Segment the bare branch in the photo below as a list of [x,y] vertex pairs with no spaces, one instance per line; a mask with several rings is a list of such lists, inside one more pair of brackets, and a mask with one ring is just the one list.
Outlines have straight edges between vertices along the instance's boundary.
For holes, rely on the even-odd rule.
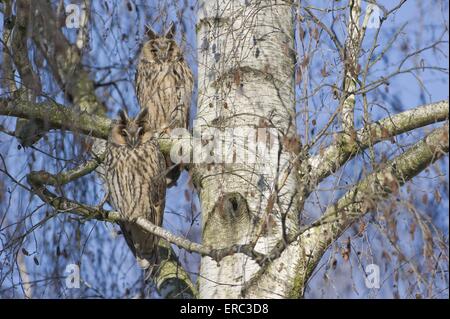
[[71,182],[75,180],[92,172],[100,165],[104,158],[104,156],[100,156],[102,157],[92,159],[73,169],[68,171],[57,174],[51,174],[45,171],[33,172],[33,180],[37,183],[42,185],[61,186]]
[[83,112],[77,113],[72,109],[52,101],[48,101],[43,103],[34,103],[25,98],[18,91],[14,96],[8,99],[4,99],[0,100],[0,115],[12,116],[21,118],[32,119],[37,119],[47,124],[48,128],[59,129],[67,129],[103,139],[107,138],[111,121],[107,118]]
[[[40,172],[31,172],[28,176],[28,181],[36,195],[40,197],[42,201],[50,205],[60,212],[71,213],[79,215],[87,219],[94,219],[116,223],[121,222],[130,222],[130,220],[124,219],[119,212],[109,211],[76,202],[66,198],[58,196],[46,189],[42,182],[48,181],[51,183],[57,182],[60,178],[42,171]],[[252,258],[257,262],[262,264],[265,260],[265,255],[256,251],[253,246],[249,244],[235,245],[221,249],[215,249],[211,247],[195,243],[183,237],[175,235],[161,227],[155,225],[144,218],[140,217],[132,221],[148,232],[157,236],[184,249],[189,252],[194,252],[204,256],[208,256],[219,263],[225,257],[238,253],[242,253]]]
[[343,130],[349,134],[354,131],[354,111],[356,100],[355,92],[356,90],[357,80],[360,70],[358,62],[361,46],[361,41],[363,37],[361,28],[359,24],[359,20],[361,13],[361,0],[350,0],[350,10],[348,26],[348,34],[344,50],[345,73],[343,83],[343,90],[344,94],[342,104],[342,124]]
[[448,120],[449,116],[449,106],[448,101],[442,101],[418,107],[418,108],[400,113],[369,125],[368,128],[364,128],[357,131],[355,136],[350,136],[344,133],[338,134],[335,139],[335,143],[311,158],[308,162],[303,165],[301,171],[305,170],[311,171],[310,176],[318,183],[338,169],[350,159],[369,147],[371,143],[375,144],[392,138],[396,136],[424,126]]
[[[308,255],[307,264],[303,265],[303,273],[299,275],[308,278],[330,244],[344,232],[348,227],[372,210],[377,201],[384,199],[414,177],[420,173],[431,164],[443,157],[449,150],[449,126],[447,122],[444,126],[435,130],[404,153],[387,163],[385,167],[371,174],[350,190],[334,205],[329,206],[320,219],[314,223],[319,226],[310,229],[302,234],[298,241],[304,248],[304,252]],[[375,195],[377,199],[373,200]]]
[[[42,103],[34,103],[28,100],[20,90],[15,92],[11,98],[4,99],[0,99],[0,115],[10,116],[28,119],[36,119],[42,121],[48,129],[58,129],[69,130],[76,133],[77,132],[90,136],[107,140],[112,121],[106,117],[75,111],[74,108],[69,108],[50,100]],[[159,142],[162,153],[169,154],[173,143],[168,137],[161,137]]]

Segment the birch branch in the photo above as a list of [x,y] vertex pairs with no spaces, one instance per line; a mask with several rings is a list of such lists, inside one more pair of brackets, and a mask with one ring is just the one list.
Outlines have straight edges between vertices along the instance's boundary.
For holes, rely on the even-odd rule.
[[[75,170],[75,171],[64,174],[64,178],[53,175],[46,172],[31,172],[28,176],[28,181],[36,195],[43,201],[51,206],[59,212],[75,214],[87,219],[94,219],[116,223],[121,222],[131,222],[125,219],[117,212],[104,210],[100,207],[94,207],[80,203],[74,201],[57,195],[49,191],[44,185],[47,183],[50,185],[70,181],[68,177],[77,175],[81,170]],[[262,265],[267,259],[265,255],[256,251],[253,245],[249,244],[238,244],[225,248],[218,249],[193,242],[183,237],[174,234],[161,227],[155,225],[144,218],[138,218],[132,221],[148,232],[161,238],[167,242],[174,244],[187,251],[197,253],[203,256],[207,256],[219,263],[223,258],[238,253],[243,253]],[[95,169],[93,163],[89,163],[82,172],[84,172]],[[162,243],[162,249],[168,250],[167,244]],[[174,267],[171,266],[172,271]]]
[[[251,257],[257,261],[261,261],[265,260],[265,255],[257,252],[253,249],[252,245],[235,245],[222,249],[218,249],[193,242],[183,237],[174,234],[161,227],[157,226],[143,218],[138,218],[132,221],[141,227],[146,231],[182,248],[189,252],[197,253],[203,256],[208,256],[219,263],[225,257],[238,253],[242,253]],[[124,219],[117,211],[107,211],[98,207],[94,207],[73,201],[64,197],[60,197],[46,189],[40,182],[48,177],[42,177],[42,172],[33,172],[28,175],[28,181],[37,195],[46,203],[54,207],[57,211],[76,214],[87,219],[94,219],[116,223],[121,222],[130,222],[130,220]]]
[[75,132],[79,132],[87,135],[103,139],[107,139],[111,122],[108,118],[84,112],[75,112],[73,109],[57,103],[50,100],[42,103],[34,103],[25,98],[21,91],[16,91],[11,98],[3,99],[0,100],[0,115],[10,116],[28,119],[36,119],[45,123],[48,128],[53,129],[67,129]]
[[[46,189],[43,183],[48,182],[52,183],[62,179],[46,172],[40,172],[31,172],[28,176],[28,181],[37,195],[46,203],[50,205],[59,211],[76,214],[88,219],[96,219],[115,223],[120,222],[130,222],[124,218],[117,212],[104,210],[98,207],[94,207],[76,202],[63,197],[60,197]],[[148,232],[168,241],[189,252],[197,253],[203,256],[209,256],[215,261],[219,262],[226,257],[236,253],[242,253],[252,258],[257,262],[265,260],[265,255],[254,250],[252,245],[243,244],[241,245],[235,245],[222,249],[218,249],[193,242],[183,237],[178,236],[154,224],[143,218],[137,218],[134,222]]]
[[308,162],[302,165],[301,171],[305,172],[310,171],[315,186],[325,178],[338,169],[349,160],[369,147],[371,143],[374,144],[391,139],[396,136],[413,130],[422,127],[444,121],[449,120],[449,106],[448,101],[442,101],[421,106],[417,108],[400,113],[371,124],[367,128],[359,129],[353,137],[345,133],[339,133],[336,137],[334,143],[330,146],[316,155],[311,157]]
[[355,90],[356,92],[357,79],[360,72],[358,61],[360,51],[362,35],[362,31],[359,24],[359,18],[361,14],[361,0],[349,0],[350,12],[348,26],[348,34],[344,50],[345,60],[344,59],[345,67],[345,72],[343,84],[343,95],[344,93],[342,104],[342,126],[344,131],[350,134],[354,129],[354,110],[356,101]]
[[[4,99],[0,99],[0,115],[16,117],[26,119],[35,119],[43,122],[48,129],[56,129],[69,130],[75,133],[79,132],[85,135],[105,140],[107,139],[112,122],[109,118],[81,111],[75,111],[73,107],[67,107],[50,100],[40,103],[34,103],[28,100],[20,90],[14,93],[12,97]],[[161,150],[164,154],[169,154],[173,143],[169,138],[160,138],[159,142]]]
[[[310,275],[328,247],[338,237],[351,225],[373,209],[377,202],[382,200],[394,193],[403,185],[449,152],[449,124],[447,123],[432,132],[405,152],[387,163],[385,167],[371,174],[350,190],[335,204],[328,207],[320,219],[314,223],[319,225],[303,233],[298,240],[304,248],[305,255],[303,259],[305,263],[302,267],[303,273],[299,274],[306,280]],[[296,294],[302,294],[299,290]]]

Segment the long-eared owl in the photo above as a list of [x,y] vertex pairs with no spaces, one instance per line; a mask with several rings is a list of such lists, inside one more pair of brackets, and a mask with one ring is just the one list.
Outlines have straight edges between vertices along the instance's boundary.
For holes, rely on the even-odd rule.
[[[188,128],[191,99],[194,81],[192,73],[184,58],[183,52],[177,44],[174,38],[176,29],[173,23],[168,31],[161,36],[156,33],[149,27],[145,28],[148,39],[143,45],[138,62],[136,76],[136,91],[139,104],[141,109],[148,108],[148,117],[150,128],[155,134],[168,134],[173,128]],[[179,168],[173,167],[168,172],[168,184],[173,185],[179,174]],[[165,162],[169,168],[172,164],[168,157]]]
[[162,37],[157,34],[148,26],[146,32],[149,41],[144,43],[139,58],[136,76],[136,85],[137,97],[141,108],[149,108],[149,114],[150,128],[157,131],[169,130],[176,127],[187,128],[189,119],[189,114],[193,85],[193,78],[192,73],[184,58],[183,53],[174,38],[176,29],[173,23],[167,32]]
[[165,177],[165,159],[160,151],[158,143],[149,127],[148,118],[148,109],[144,108],[135,119],[130,119],[125,111],[119,111],[120,119],[113,123],[107,145],[105,163],[105,175],[109,193],[110,204],[126,219],[131,222],[121,222],[120,227],[128,245],[137,259],[142,268],[151,270],[157,261],[157,253],[158,237],[148,233],[132,222],[132,220],[142,216],[157,226],[162,226],[165,203],[166,184]]

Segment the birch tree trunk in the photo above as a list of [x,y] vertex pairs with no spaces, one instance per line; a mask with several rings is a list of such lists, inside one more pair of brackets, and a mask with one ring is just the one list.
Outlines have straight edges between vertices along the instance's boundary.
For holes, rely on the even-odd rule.
[[[199,98],[196,131],[213,133],[212,128],[216,129],[212,144],[219,145],[228,138],[217,138],[226,128],[238,141],[242,137],[250,136],[248,144],[258,142],[258,150],[264,145],[269,145],[266,154],[253,154],[244,143],[235,141],[233,149],[224,149],[223,153],[233,157],[234,162],[221,165],[198,165],[195,178],[202,204],[203,244],[223,249],[234,244],[254,244],[257,252],[268,253],[280,239],[284,231],[295,231],[298,222],[296,198],[296,175],[292,169],[291,160],[295,154],[288,150],[286,141],[295,139],[293,21],[291,5],[285,1],[262,1],[216,0],[212,1],[201,1],[198,20],[199,66]],[[202,257],[199,284],[200,298],[286,297],[289,293],[291,283],[285,280],[284,274],[294,271],[295,265],[288,262],[282,263],[278,269],[273,269],[277,274],[277,279],[258,289],[252,289],[251,279],[261,268],[255,261],[243,254],[239,253],[224,258],[219,264],[208,257]],[[257,159],[252,164],[248,160],[252,155]],[[239,157],[248,150],[248,157]],[[251,135],[259,127],[258,133]]]

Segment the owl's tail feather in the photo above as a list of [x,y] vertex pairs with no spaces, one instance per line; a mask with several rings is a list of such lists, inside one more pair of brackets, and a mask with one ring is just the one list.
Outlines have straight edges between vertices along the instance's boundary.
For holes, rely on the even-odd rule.
[[159,239],[155,236],[147,233],[138,226],[132,223],[121,222],[120,227],[125,239],[129,247],[136,259],[140,267],[144,270],[145,276],[146,282],[154,276],[159,268],[158,247],[158,243]]

